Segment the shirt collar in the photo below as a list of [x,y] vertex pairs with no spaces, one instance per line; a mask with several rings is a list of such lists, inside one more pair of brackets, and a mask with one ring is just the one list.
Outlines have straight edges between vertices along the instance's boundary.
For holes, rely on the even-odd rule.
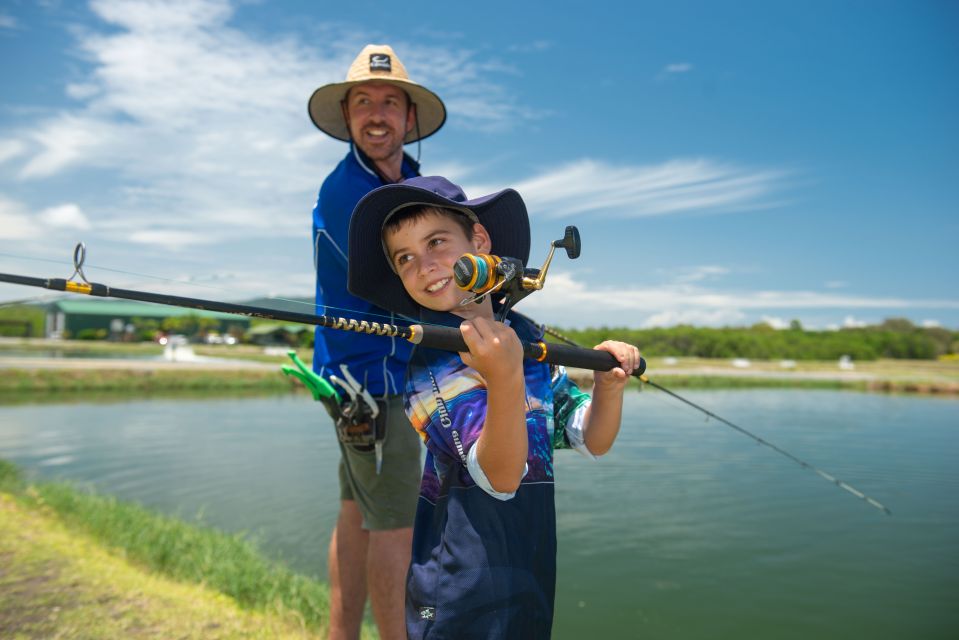
[[[351,151],[355,159],[362,169],[369,174],[377,178],[384,184],[390,183],[376,167],[375,163],[355,144],[351,141],[350,143]],[[420,175],[420,165],[410,156],[404,151],[401,172],[403,179],[414,177]]]

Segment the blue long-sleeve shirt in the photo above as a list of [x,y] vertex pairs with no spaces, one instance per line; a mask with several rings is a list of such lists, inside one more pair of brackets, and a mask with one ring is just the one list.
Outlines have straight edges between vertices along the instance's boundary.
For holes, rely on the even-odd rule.
[[[373,321],[394,323],[395,315],[350,294],[347,289],[348,237],[350,218],[357,202],[370,191],[386,183],[375,170],[373,162],[352,144],[350,151],[323,183],[313,213],[313,238],[316,273],[316,314],[344,316]],[[405,340],[316,327],[313,367],[319,375],[327,371],[340,377],[340,364],[347,364],[351,374],[375,395],[400,393],[412,345]],[[404,179],[419,175],[418,163],[404,154],[402,173]]]

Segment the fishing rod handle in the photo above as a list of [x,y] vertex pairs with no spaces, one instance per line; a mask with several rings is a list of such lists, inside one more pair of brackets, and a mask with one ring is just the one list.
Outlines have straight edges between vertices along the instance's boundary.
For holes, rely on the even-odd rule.
[[[619,366],[619,361],[610,352],[553,343],[521,341],[525,357],[546,363],[598,371],[608,371]],[[425,347],[458,352],[467,352],[468,348],[459,329],[451,327],[414,325],[410,327],[412,334],[410,341]],[[640,377],[646,370],[646,361],[641,357],[639,365],[630,375]]]

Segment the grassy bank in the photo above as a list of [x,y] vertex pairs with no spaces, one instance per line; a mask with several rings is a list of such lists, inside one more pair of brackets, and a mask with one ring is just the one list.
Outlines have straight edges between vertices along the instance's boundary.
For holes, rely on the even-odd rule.
[[[49,354],[54,357],[88,357],[92,358],[105,357],[144,358],[160,356],[164,353],[164,347],[154,342],[138,342],[130,343],[98,341],[8,338],[0,342],[0,356],[13,353],[32,354]],[[289,360],[285,353],[285,347],[277,347],[270,349],[268,354],[263,346],[246,344],[224,345],[190,344],[190,348],[199,356],[269,363],[288,364]],[[310,348],[298,348],[298,355],[306,363],[311,363],[313,352]]]
[[258,638],[321,637],[328,610],[326,586],[264,559],[251,542],[239,535],[230,535],[161,515],[111,498],[85,493],[63,483],[24,484],[15,466],[0,460],[0,611],[0,629],[10,638]]
[[239,390],[249,390],[264,393],[287,391],[292,387],[291,382],[278,371],[238,369],[234,370],[174,369],[11,369],[0,369],[0,396],[6,395],[93,392],[147,393],[167,391],[208,391],[212,393],[226,393]]
[[[152,344],[91,343],[80,341],[19,340],[6,339],[0,342],[0,365],[7,356],[8,367],[0,367],[0,404],[49,398],[54,393],[65,401],[93,393],[146,395],[188,393],[202,393],[219,396],[240,393],[277,393],[299,388],[295,381],[280,374],[279,366],[290,362],[282,348],[265,352],[263,348],[250,345],[193,345],[196,355],[219,359],[204,366],[148,361],[160,347]],[[665,386],[708,389],[725,388],[788,388],[833,389],[902,393],[959,394],[959,360],[947,358],[936,360],[885,359],[855,362],[852,369],[839,369],[837,361],[740,360],[713,358],[653,358],[648,359],[648,376]],[[16,354],[53,352],[54,347],[62,353],[74,356],[103,356],[110,359],[98,360],[16,358]],[[307,364],[311,358],[309,350],[300,349],[298,354]],[[591,373],[576,372],[577,377],[589,385]]]
[[[669,388],[706,389],[771,388],[828,389],[874,392],[959,395],[959,362],[950,359],[936,360],[897,360],[887,359],[855,364],[853,370],[839,370],[836,362],[809,361],[791,362],[787,368],[779,361],[750,361],[745,367],[733,360],[723,359],[684,358],[680,359],[650,358],[647,373],[651,380]],[[571,373],[580,383],[591,384],[591,372],[576,370]]]
[[650,378],[655,382],[669,388],[704,389],[788,388],[795,389],[823,389],[883,393],[903,393],[927,395],[959,395],[959,383],[951,382],[912,380],[882,380],[811,378],[771,378],[740,376],[734,377],[724,377],[720,375],[665,375]]
[[11,352],[32,353],[50,353],[59,356],[66,355],[76,357],[109,357],[113,356],[136,357],[147,357],[163,355],[164,347],[154,342],[136,342],[132,343],[112,342],[101,340],[57,340],[38,338],[27,339],[23,338],[9,338],[0,343],[0,355]]
[[[190,369],[162,370],[87,369],[0,369],[0,405],[54,399],[58,401],[120,400],[132,397],[215,397],[259,395],[304,391],[299,383],[282,375],[277,367],[277,371],[244,369],[211,371]],[[771,375],[761,371],[754,374],[732,371],[675,372],[651,367],[649,371],[650,379],[667,387],[695,389],[784,388],[813,389],[831,389],[872,392],[959,395],[959,380],[944,376],[898,375],[863,377],[784,375]],[[592,373],[587,371],[570,371],[575,380],[585,386],[592,385]]]

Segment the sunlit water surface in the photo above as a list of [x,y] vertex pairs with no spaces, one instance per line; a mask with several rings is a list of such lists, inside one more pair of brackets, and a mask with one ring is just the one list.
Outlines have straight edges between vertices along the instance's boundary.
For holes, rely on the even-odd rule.
[[[628,394],[625,425],[614,449],[597,463],[560,451],[556,462],[559,554],[554,638],[959,638],[959,401],[951,399],[785,390],[686,392],[686,396],[875,497],[894,511],[889,517],[791,461],[654,390]],[[336,448],[331,424],[318,404],[301,395],[229,400],[166,399],[109,403],[0,406],[0,457],[14,461],[39,478],[68,478],[113,495],[231,531],[248,531],[266,552],[308,575],[325,576],[325,551],[337,511]]]

